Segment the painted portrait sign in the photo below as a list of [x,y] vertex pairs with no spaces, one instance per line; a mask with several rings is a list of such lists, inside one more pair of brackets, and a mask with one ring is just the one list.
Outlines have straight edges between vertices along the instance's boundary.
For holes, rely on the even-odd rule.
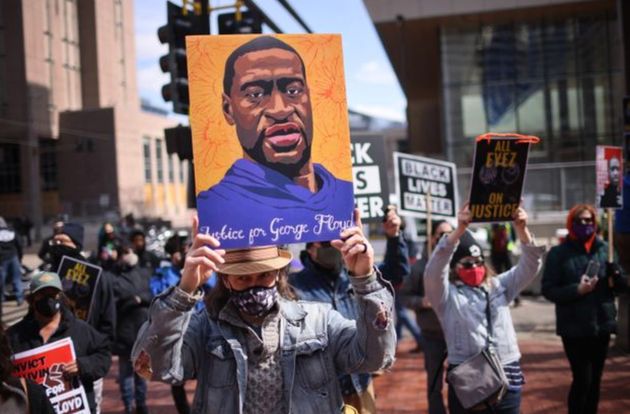
[[385,144],[383,136],[352,135],[351,149],[355,205],[359,209],[363,223],[382,222],[384,218],[389,199],[389,190],[387,182],[385,156]]
[[623,177],[623,168],[622,147],[606,146],[596,146],[596,176],[597,206],[600,208],[606,208],[619,209],[623,207],[622,185]]
[[220,241],[223,249],[286,243],[337,239],[341,230],[352,225],[353,196],[349,130],[340,35],[272,35],[187,36],[191,126],[192,130],[197,203],[201,232],[212,234]]
[[420,218],[426,218],[429,212],[432,217],[445,218],[452,218],[456,216],[457,194],[456,165],[452,163],[429,158],[394,152],[394,160],[396,179],[396,189],[400,214]]
[[519,207],[524,183],[530,145],[539,141],[537,137],[514,134],[485,134],[476,138],[469,202],[473,222],[494,222],[511,221],[515,210]]
[[63,366],[76,361],[75,352],[71,338],[64,338],[27,351],[13,355],[14,375],[28,379],[43,386],[46,394],[56,414],[89,414],[90,411],[84,387],[77,378],[73,379],[67,378],[63,371]]

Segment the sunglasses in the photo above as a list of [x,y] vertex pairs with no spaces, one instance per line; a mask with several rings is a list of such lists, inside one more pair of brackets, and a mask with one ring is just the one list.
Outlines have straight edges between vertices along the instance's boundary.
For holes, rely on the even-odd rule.
[[589,224],[593,224],[594,222],[593,218],[582,218],[578,217],[574,219],[574,222],[579,223],[583,225]]
[[436,234],[436,236],[438,240],[442,238],[445,235],[447,235],[451,233],[450,231],[446,231],[444,232],[440,232]]
[[481,266],[484,264],[484,260],[481,258],[477,258],[479,259],[471,259],[463,260],[458,262],[463,268],[468,269]]

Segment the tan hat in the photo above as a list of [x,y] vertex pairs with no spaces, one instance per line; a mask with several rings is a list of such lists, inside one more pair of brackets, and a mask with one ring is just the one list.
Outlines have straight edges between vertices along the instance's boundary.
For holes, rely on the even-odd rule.
[[287,266],[293,258],[291,254],[288,250],[281,249],[276,246],[262,246],[253,248],[228,250],[224,257],[225,263],[218,265],[219,273],[230,275],[244,275],[261,273],[281,269]]

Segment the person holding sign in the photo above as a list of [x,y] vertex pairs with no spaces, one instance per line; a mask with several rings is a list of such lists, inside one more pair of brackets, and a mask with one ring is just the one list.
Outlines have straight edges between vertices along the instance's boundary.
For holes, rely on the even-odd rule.
[[[467,228],[473,218],[467,202],[457,214],[458,223],[455,230],[440,240],[425,269],[424,284],[427,297],[439,319],[443,329],[448,351],[449,371],[476,356],[487,348],[497,356],[507,379],[507,392],[501,401],[491,409],[484,409],[481,413],[516,414],[520,413],[521,390],[524,380],[520,366],[520,353],[508,304],[536,277],[545,248],[536,246],[527,226],[527,212],[520,206],[513,214],[514,229],[521,244],[523,253],[517,265],[505,272],[495,276],[486,265],[481,248]],[[449,380],[449,410],[451,414],[466,413],[460,400],[462,396],[457,394]],[[469,390],[477,384],[467,384]]]
[[76,359],[74,363],[64,365],[62,369],[65,376],[79,378],[85,389],[90,408],[93,413],[96,406],[94,398],[93,382],[104,377],[107,373],[111,364],[111,355],[109,349],[109,342],[106,336],[101,334],[85,322],[75,317],[65,304],[60,277],[54,272],[42,272],[32,277],[30,288],[30,293],[27,299],[29,306],[29,312],[21,321],[9,328],[7,333],[13,352],[18,353],[39,347],[45,344],[67,337],[71,338],[76,352]]
[[616,331],[616,314],[614,294],[627,288],[627,280],[620,268],[615,262],[609,260],[607,243],[597,236],[597,215],[594,207],[584,204],[579,204],[570,209],[567,220],[568,237],[559,245],[552,248],[547,257],[542,282],[542,292],[545,297],[556,304],[556,332],[562,338],[563,346],[571,367],[573,379],[568,397],[569,414],[582,414],[597,413],[601,379],[611,334]]
[[[328,305],[310,302],[297,302],[287,283],[287,270],[292,254],[275,246],[266,246],[226,251],[219,249],[219,242],[211,235],[197,234],[196,219],[193,225],[195,235],[192,247],[186,258],[180,284],[157,297],[152,304],[149,320],[141,329],[133,351],[136,369],[140,374],[170,383],[179,383],[187,379],[198,379],[194,405],[199,413],[258,413],[262,414],[297,413],[306,414],[341,413],[343,402],[339,384],[335,379],[338,373],[372,372],[392,365],[396,341],[392,317],[393,299],[391,289],[374,267],[374,251],[362,232],[361,223],[342,231],[339,239],[330,243],[341,252],[344,263],[350,273],[350,280],[360,310],[355,321],[346,319]],[[206,308],[193,316],[194,304],[201,298],[200,289],[215,270],[219,275],[219,283],[206,298]]]

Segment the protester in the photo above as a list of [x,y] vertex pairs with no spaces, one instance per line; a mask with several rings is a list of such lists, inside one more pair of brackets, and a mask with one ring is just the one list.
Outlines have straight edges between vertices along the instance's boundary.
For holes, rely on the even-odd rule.
[[159,267],[160,259],[153,252],[146,250],[146,234],[142,229],[136,228],[131,231],[129,235],[129,240],[139,260],[138,265],[141,267],[149,269],[152,273]]
[[115,267],[118,261],[119,252],[122,246],[122,240],[116,233],[114,226],[110,223],[104,223],[99,233],[98,240],[97,254],[96,258],[97,264],[107,271],[116,271]]
[[[534,245],[532,237],[527,227],[527,213],[520,207],[513,214],[515,231],[522,245],[522,255],[516,267],[496,276],[492,276],[485,264],[482,250],[467,228],[471,220],[471,213],[467,202],[459,211],[457,228],[447,236],[440,240],[426,267],[424,282],[427,296],[442,325],[447,343],[449,370],[480,353],[488,344],[497,355],[509,382],[508,391],[502,400],[491,410],[478,411],[483,413],[512,414],[520,413],[521,390],[524,380],[520,366],[520,353],[508,305],[536,276],[545,249]],[[465,411],[449,383],[449,410],[451,414],[465,413]],[[491,326],[487,323],[486,307],[489,303]],[[477,384],[469,384],[472,389]]]
[[411,268],[411,273],[404,281],[398,293],[401,303],[416,312],[416,318],[422,331],[422,344],[424,355],[425,369],[427,373],[427,395],[429,410],[429,414],[445,414],[446,410],[444,404],[442,394],[444,375],[443,363],[447,348],[442,328],[435,312],[432,308],[426,296],[424,285],[424,277],[426,265],[429,259],[427,247],[430,243],[433,250],[443,235],[451,233],[454,229],[446,220],[432,221],[431,232],[431,239],[427,243],[420,259]]
[[116,341],[113,349],[119,358],[119,375],[118,379],[121,395],[125,408],[125,413],[132,413],[134,398],[136,407],[136,413],[141,414],[149,413],[146,403],[147,385],[145,379],[134,373],[130,356],[136,336],[142,324],[147,320],[149,307],[152,297],[150,285],[151,270],[139,266],[139,258],[131,246],[125,246],[120,257],[121,264],[120,269],[122,273],[116,278],[114,290],[116,299],[117,323]]
[[12,361],[12,353],[6,333],[2,324],[0,324],[0,411],[4,414],[56,414],[46,395],[45,390],[42,386],[31,381],[16,377],[12,375],[13,368]]
[[[615,210],[615,225],[614,242],[616,250],[619,256],[619,262],[626,274],[630,273],[630,167],[625,168],[625,175],[623,179],[623,208]],[[630,159],[625,162],[630,166]]]
[[63,369],[64,375],[79,378],[84,387],[91,412],[95,413],[96,407],[93,389],[93,382],[106,375],[111,363],[111,356],[107,337],[98,332],[88,324],[75,317],[65,304],[61,283],[58,274],[51,272],[42,272],[32,277],[30,288],[30,293],[27,299],[29,306],[29,312],[21,321],[9,328],[7,333],[13,353],[18,353],[39,347],[45,344],[69,337],[73,342],[76,358],[76,362],[64,365]]
[[57,234],[61,234],[63,230],[64,221],[62,218],[58,218],[53,222],[52,231],[52,235],[44,239],[42,243],[38,253],[38,257],[46,264],[52,262],[51,253],[51,248],[53,245],[53,239]]
[[613,293],[621,291],[627,286],[627,281],[620,268],[615,262],[608,263],[608,244],[596,236],[597,224],[596,208],[585,204],[578,204],[569,211],[566,224],[570,234],[561,244],[552,248],[547,257],[542,282],[542,292],[545,297],[556,304],[556,332],[561,337],[565,353],[570,363],[573,378],[568,398],[568,414],[582,414],[597,413],[601,380],[611,334],[616,331],[616,311]]
[[8,226],[4,218],[0,217],[0,307],[4,301],[4,289],[8,279],[11,281],[18,306],[22,305],[24,300],[23,293],[23,288],[21,278],[21,271],[22,249],[16,231],[12,228]]
[[[356,321],[360,312],[359,303],[355,301],[348,269],[344,267],[344,262],[341,252],[329,243],[307,243],[306,248],[300,255],[304,269],[298,273],[291,275],[288,282],[296,291],[300,299],[328,303],[345,318]],[[406,246],[399,231],[401,219],[393,210],[389,210],[386,220],[383,226],[388,239],[384,263],[379,266],[385,280],[398,282],[409,273],[408,256]],[[350,375],[339,375],[339,382],[345,403],[355,408],[361,413],[376,413],[374,390],[369,372]],[[397,319],[395,327],[397,334],[399,327]]]
[[[308,414],[337,413],[341,411],[343,402],[338,381],[334,381],[338,372],[352,373],[371,372],[392,365],[395,348],[395,335],[392,317],[393,300],[391,290],[378,271],[373,268],[373,249],[362,233],[359,219],[356,227],[345,229],[331,244],[341,252],[360,310],[355,321],[346,319],[328,306],[320,303],[296,302],[286,280],[286,268],[291,260],[291,253],[273,246],[228,251],[218,250],[219,242],[210,235],[196,234],[191,250],[186,259],[180,285],[157,297],[151,308],[149,321],[142,329],[134,347],[135,366],[139,372],[172,384],[194,378],[198,380],[194,403],[195,411],[207,413],[294,413]],[[191,310],[200,298],[199,289],[214,271],[219,272],[220,281],[206,299],[206,309],[193,316]],[[192,227],[197,232],[196,220]]]
[[[514,229],[507,223],[495,223],[491,225],[490,238],[491,255],[490,256],[491,262],[493,269],[496,273],[503,273],[512,267],[511,253],[514,247]],[[514,299],[515,306],[520,306],[520,296],[517,295]]]

